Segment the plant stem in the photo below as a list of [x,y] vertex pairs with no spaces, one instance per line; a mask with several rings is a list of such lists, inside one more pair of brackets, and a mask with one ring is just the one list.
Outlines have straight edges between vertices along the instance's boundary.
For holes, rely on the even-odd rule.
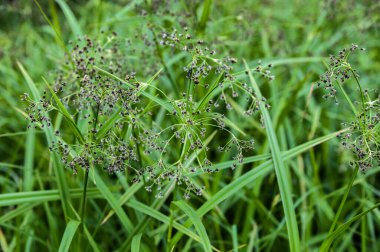
[[150,28],[152,29],[150,29],[154,37],[154,41],[156,49],[156,52],[161,63],[170,82],[176,94],[179,95],[179,91],[177,86],[173,78],[170,73],[169,69],[163,57],[163,54],[160,48],[156,34],[154,31],[153,27]]
[[[339,218],[342,211],[347,198],[350,191],[353,185],[353,183],[359,170],[359,166],[356,164],[354,171],[347,186],[345,193],[342,199],[337,212],[333,220],[333,222],[328,233],[327,237],[331,235],[333,232],[337,224]],[[327,244],[326,241],[328,240],[325,240],[321,247],[321,251],[328,251],[330,244]]]
[[365,102],[364,93],[362,89],[361,85],[354,71],[352,71],[354,70],[350,68],[351,71],[354,77],[359,88],[361,94],[362,104],[363,113],[365,113]]
[[80,215],[82,223],[84,223],[84,217],[86,202],[87,187],[88,183],[89,171],[87,168],[85,172],[84,182],[84,186],[83,190],[81,206],[80,208],[81,210]]
[[355,116],[356,118],[358,115],[357,111],[351,100],[343,88],[341,84],[337,81],[336,82],[339,88],[343,94],[344,97],[350,106],[351,109]]
[[[362,252],[366,252],[367,251],[366,236],[366,217],[363,217],[362,221],[361,219],[361,250]],[[366,192],[364,187],[362,187],[362,198],[365,199],[366,197]]]

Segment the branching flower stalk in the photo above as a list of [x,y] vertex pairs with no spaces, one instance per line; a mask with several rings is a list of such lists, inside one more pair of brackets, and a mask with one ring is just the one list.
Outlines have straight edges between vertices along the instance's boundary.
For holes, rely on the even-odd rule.
[[[365,171],[379,163],[379,149],[380,135],[379,137],[380,96],[372,102],[368,91],[364,91],[358,77],[358,75],[348,62],[348,57],[350,53],[356,51],[358,46],[353,44],[350,49],[344,49],[339,52],[338,56],[330,56],[330,67],[326,73],[321,76],[321,80],[318,84],[325,84],[324,88],[330,92],[323,97],[334,97],[336,101],[336,90],[332,84],[332,80],[338,86],[355,117],[355,121],[350,124],[350,129],[348,133],[343,133],[341,137],[343,146],[350,149],[356,157],[357,161],[351,163],[354,169],[344,194],[329,230],[328,237],[335,231],[337,223],[341,214],[349,193],[352,187],[359,170]],[[360,97],[360,106],[358,110],[342,86],[345,81],[351,78],[353,77],[358,88]],[[332,243],[332,239],[326,239],[321,246],[321,251],[328,251]],[[363,47],[361,50],[364,51]]]
[[[346,148],[350,149],[357,159],[357,164],[363,172],[379,163],[379,158],[380,154],[379,147],[380,142],[378,129],[379,119],[379,96],[372,100],[368,90],[364,90],[359,80],[357,72],[352,67],[348,61],[348,56],[352,53],[358,50],[358,46],[354,44],[348,49],[344,49],[339,52],[338,56],[330,56],[329,69],[322,75],[318,85],[324,85],[324,89],[329,93],[324,95],[324,98],[334,98],[337,103],[336,93],[337,94],[336,86],[340,89],[345,99],[349,105],[356,119],[350,123],[350,131],[341,135],[342,141],[342,145]],[[344,89],[343,84],[353,77],[358,88],[360,99],[360,105],[358,109]],[[363,47],[361,50],[364,51]]]
[[[71,60],[75,63],[72,70],[68,60],[64,70],[59,70],[52,87],[47,83],[50,94],[46,93],[40,101],[33,101],[27,98],[30,126],[40,127],[45,124],[51,127],[51,122],[42,114],[61,112],[70,127],[55,132],[59,141],[50,143],[50,150],[59,154],[63,164],[75,174],[81,169],[85,170],[83,195],[80,207],[80,215],[83,221],[85,214],[86,195],[90,169],[104,168],[109,174],[124,171],[133,183],[144,182],[147,192],[156,191],[155,197],[162,198],[165,180],[175,181],[177,185],[185,185],[184,199],[189,199],[192,193],[200,196],[204,187],[196,184],[188,177],[192,172],[213,173],[219,171],[208,168],[212,165],[208,152],[214,149],[220,152],[230,153],[234,162],[231,166],[231,170],[243,163],[244,153],[254,150],[254,139],[248,139],[245,133],[228,118],[228,112],[233,109],[229,99],[244,99],[247,107],[246,116],[250,116],[259,109],[259,104],[265,103],[265,99],[258,99],[252,87],[234,78],[233,66],[238,60],[232,57],[215,58],[216,52],[208,48],[202,40],[192,40],[186,27],[186,35],[180,33],[176,30],[155,32],[151,42],[144,36],[144,42],[156,50],[158,45],[161,53],[178,53],[185,52],[189,59],[184,68],[184,76],[176,77],[175,84],[184,91],[175,97],[168,97],[165,90],[153,83],[159,76],[161,69],[146,82],[140,81],[141,75],[133,70],[135,64],[131,63],[125,55],[134,51],[129,49],[129,41],[126,48],[120,46],[121,40],[115,33],[105,38],[94,41],[86,37],[79,39],[77,44],[72,45]],[[152,119],[160,109],[166,111],[162,125],[152,124]],[[274,79],[269,70],[259,64],[255,71],[269,80]],[[221,134],[225,142],[220,141],[216,142],[210,140],[216,134]],[[167,149],[179,151],[169,153]],[[77,140],[71,138],[73,132]],[[73,121],[80,121],[81,126]]]

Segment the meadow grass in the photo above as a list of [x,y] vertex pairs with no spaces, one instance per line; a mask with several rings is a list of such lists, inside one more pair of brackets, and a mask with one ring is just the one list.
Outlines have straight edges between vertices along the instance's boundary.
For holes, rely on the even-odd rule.
[[[0,31],[0,142],[0,251],[378,251],[380,244],[377,238],[380,231],[379,193],[378,186],[379,112],[378,74],[380,67],[379,32],[380,4],[375,1],[234,1],[100,1],[36,1],[1,2]],[[358,51],[338,62],[328,56],[359,44]],[[332,76],[343,77],[344,81],[330,82]]]

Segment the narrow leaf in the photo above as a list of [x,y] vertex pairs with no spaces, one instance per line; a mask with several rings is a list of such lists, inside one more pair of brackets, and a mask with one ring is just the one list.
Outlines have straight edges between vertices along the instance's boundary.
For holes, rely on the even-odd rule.
[[203,224],[201,220],[201,217],[188,205],[185,202],[181,201],[177,201],[172,203],[174,204],[180,208],[183,212],[185,212],[194,225],[201,239],[201,244],[202,244],[205,251],[212,251],[211,244],[211,243],[207,234],[206,229]]
[[[296,216],[292,199],[291,186],[290,180],[287,176],[286,167],[284,164],[283,159],[280,152],[280,148],[278,142],[277,137],[275,133],[269,113],[263,102],[259,103],[261,113],[264,119],[265,126],[267,133],[273,161],[275,171],[280,193],[283,205],[287,227],[290,247],[290,251],[297,252],[295,251],[300,251],[300,244],[299,233]],[[252,86],[256,94],[258,100],[262,102],[263,96],[262,98],[261,92],[246,62],[244,61],[247,72]]]
[[75,220],[71,220],[67,225],[62,238],[60,246],[58,252],[68,252],[70,248],[71,243],[79,225],[80,225],[80,222]]
[[131,233],[133,229],[133,225],[129,218],[128,217],[125,212],[119,204],[119,203],[116,199],[111,192],[108,187],[102,179],[97,172],[95,168],[91,168],[90,171],[96,182],[96,185],[106,201],[107,201],[113,210],[119,218],[123,227],[125,228],[128,233]]
[[59,98],[49,84],[46,79],[42,77],[47,87],[51,93],[53,98],[55,101],[57,105],[59,110],[58,110],[64,117],[68,123],[73,132],[76,136],[80,143],[84,144],[85,142],[83,135],[82,135],[71,116],[62,103]]
[[139,234],[135,235],[132,240],[131,247],[131,251],[134,252],[140,252],[140,246],[141,238],[142,234],[140,232]]

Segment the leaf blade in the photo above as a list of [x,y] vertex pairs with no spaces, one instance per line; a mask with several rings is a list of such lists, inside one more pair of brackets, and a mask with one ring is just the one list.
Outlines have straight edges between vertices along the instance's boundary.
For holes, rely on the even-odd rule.
[[206,229],[202,222],[200,217],[197,213],[196,211],[195,211],[183,201],[176,201],[172,203],[174,204],[182,210],[187,215],[194,225],[201,240],[201,244],[202,244],[205,251],[212,251],[212,248],[210,240],[207,234]]
[[246,62],[244,60],[245,68],[248,73],[249,79],[259,101],[260,101],[259,105],[261,113],[264,119],[265,126],[269,140],[269,145],[271,150],[272,158],[280,193],[283,205],[287,227],[288,233],[289,242],[291,251],[296,252],[300,251],[300,239],[297,221],[292,198],[292,194],[288,176],[286,171],[287,169],[284,164],[276,134],[274,130],[270,116],[268,111],[263,102],[261,102],[263,98],[260,90]]
[[76,220],[71,220],[67,225],[64,232],[61,242],[58,252],[68,252],[70,248],[71,243],[80,224],[80,222]]

